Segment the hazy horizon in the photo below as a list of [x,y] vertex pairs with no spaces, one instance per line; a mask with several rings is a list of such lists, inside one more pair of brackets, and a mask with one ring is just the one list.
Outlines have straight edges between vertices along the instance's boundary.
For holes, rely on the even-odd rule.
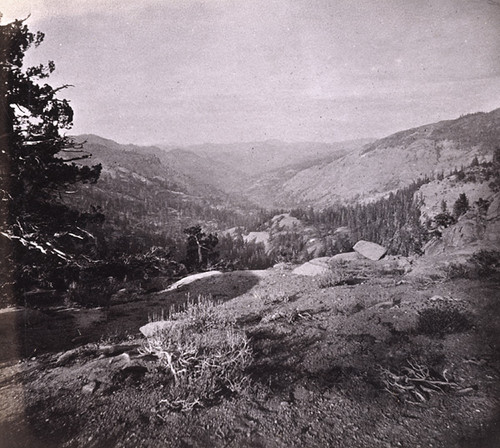
[[30,50],[26,62],[30,65],[54,59],[56,71],[48,81],[53,85],[74,84],[61,95],[69,99],[75,111],[75,121],[71,134],[95,134],[122,143],[183,146],[276,140],[291,142],[336,142],[364,138],[381,138],[398,131],[477,112],[488,112],[500,106],[500,3],[490,0],[453,0],[406,2],[394,0],[344,2],[327,0],[146,0],[140,3],[129,0],[76,0],[68,4],[55,0],[5,0],[0,10],[4,15],[2,23],[31,15],[27,23],[32,31],[40,30],[46,34],[45,42],[39,48]]

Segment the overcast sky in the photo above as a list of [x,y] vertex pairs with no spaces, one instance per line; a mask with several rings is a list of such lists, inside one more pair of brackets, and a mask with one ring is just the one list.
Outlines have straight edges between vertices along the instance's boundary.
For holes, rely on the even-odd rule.
[[289,141],[335,141],[363,137],[380,137],[411,127],[478,111],[489,111],[500,106],[500,0],[146,0],[1,0],[2,23],[31,14],[28,24],[32,30],[42,30],[46,35],[45,43],[30,54],[29,63],[54,59],[57,69],[50,82],[55,85],[69,83],[75,86],[63,92],[75,110],[74,133],[93,133],[125,143],[168,143],[181,144],[279,139]]

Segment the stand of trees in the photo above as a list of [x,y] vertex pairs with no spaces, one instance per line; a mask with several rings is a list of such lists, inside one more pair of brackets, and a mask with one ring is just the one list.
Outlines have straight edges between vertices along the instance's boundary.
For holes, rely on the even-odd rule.
[[419,254],[428,237],[427,229],[420,223],[420,202],[415,196],[416,191],[430,179],[421,179],[402,189],[372,203],[349,205],[338,205],[319,211],[310,208],[306,210],[296,209],[292,211],[292,215],[320,228],[334,230],[340,227],[348,227],[350,231],[350,236],[352,244],[361,239],[378,243],[388,248],[390,254],[410,255],[414,253]]

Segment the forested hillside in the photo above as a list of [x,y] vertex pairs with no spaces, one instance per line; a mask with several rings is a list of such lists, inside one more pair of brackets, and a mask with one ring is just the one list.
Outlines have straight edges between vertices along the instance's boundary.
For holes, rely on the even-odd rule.
[[76,205],[82,210],[91,210],[96,209],[105,215],[104,225],[108,251],[135,252],[146,250],[153,245],[176,247],[179,241],[184,239],[183,229],[199,223],[212,232],[239,225],[248,225],[256,214],[256,210],[242,200],[237,203],[230,196],[214,187],[178,171],[164,161],[169,160],[160,149],[152,147],[139,148],[132,145],[120,145],[115,142],[94,136],[79,136],[78,140],[85,142],[83,148],[92,155],[90,164],[99,162],[103,168],[99,182],[94,185],[81,185],[64,195],[64,200]]

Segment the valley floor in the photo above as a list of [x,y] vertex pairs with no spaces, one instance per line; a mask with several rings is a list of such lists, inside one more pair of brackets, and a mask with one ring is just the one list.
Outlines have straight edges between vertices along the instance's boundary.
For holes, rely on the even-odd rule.
[[[364,281],[360,284],[339,286],[320,285],[317,279],[293,275],[287,265],[264,271],[235,272],[200,280],[180,290],[148,295],[139,301],[115,303],[107,310],[57,310],[43,316],[36,312],[8,310],[0,314],[2,364],[0,368],[0,447],[6,447],[295,447],[495,447],[500,439],[500,305],[497,280],[433,280],[372,271],[365,267],[351,274]],[[166,411],[159,404],[168,383],[153,358],[138,354],[142,341],[138,329],[151,317],[169,309],[169,305],[187,300],[187,295],[209,294],[222,302],[222,312],[232,315],[251,340],[254,361],[248,373],[253,384],[247,393],[186,414]]]

